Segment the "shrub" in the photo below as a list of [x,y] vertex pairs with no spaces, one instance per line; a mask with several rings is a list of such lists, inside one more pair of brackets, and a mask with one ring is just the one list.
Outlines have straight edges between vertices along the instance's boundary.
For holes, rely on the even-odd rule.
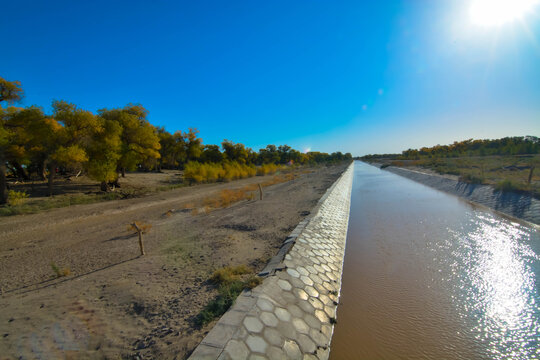
[[484,183],[484,179],[482,177],[478,177],[470,174],[464,174],[459,177],[459,181],[472,184],[480,184]]
[[28,197],[29,195],[25,192],[24,191],[20,192],[12,190],[9,190],[8,195],[8,204],[12,206],[15,206],[23,204]]
[[71,272],[69,268],[62,268],[62,269],[53,262],[50,263],[51,267],[57,278],[68,276],[72,273]]
[[516,184],[515,184],[511,181],[507,179],[499,182],[495,185],[495,189],[499,191],[506,192],[519,190],[519,189]]
[[184,171],[184,179],[188,180],[191,183],[207,183],[219,181],[227,181],[256,176],[257,171],[253,165],[246,165],[235,162],[213,163],[206,163],[202,164],[198,162],[190,162],[186,164]]

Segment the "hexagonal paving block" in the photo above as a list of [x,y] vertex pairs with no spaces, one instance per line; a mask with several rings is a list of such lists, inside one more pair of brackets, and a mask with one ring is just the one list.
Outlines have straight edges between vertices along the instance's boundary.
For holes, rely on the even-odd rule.
[[257,318],[255,317],[249,316],[244,319],[243,323],[245,327],[249,332],[253,332],[257,333],[263,330],[263,325],[261,321]]
[[247,337],[246,342],[246,343],[250,350],[254,352],[262,353],[264,354],[268,345],[264,339],[262,338],[263,337],[251,335]]
[[281,348],[273,346],[272,346],[267,350],[266,354],[270,360],[281,360],[286,358],[286,356],[284,352]]
[[279,278],[278,283],[279,287],[283,290],[286,291],[290,291],[292,289],[292,285],[288,281],[280,279]]
[[290,268],[288,268],[287,271],[288,274],[293,277],[296,278],[300,277],[300,276],[299,272],[294,269]]
[[304,267],[300,266],[299,266],[295,269],[302,275],[307,276],[309,273]]
[[227,344],[224,350],[225,353],[229,355],[232,359],[247,359],[249,354],[249,350],[244,342],[235,340],[230,340]]
[[309,278],[309,277],[302,275],[300,278],[304,283],[305,284],[310,286],[314,284],[313,282],[314,281]]
[[259,298],[257,301],[257,307],[263,311],[273,311],[274,307],[274,305],[268,300],[263,298]]
[[318,291],[311,286],[305,286],[305,288],[304,289],[307,294],[312,297],[318,297],[320,295]]
[[315,309],[323,309],[324,306],[322,302],[318,299],[314,297],[310,297],[308,300],[312,305]]
[[315,315],[321,322],[322,323],[327,323],[329,322],[329,318],[327,314],[322,310],[315,310]]
[[279,320],[287,322],[291,320],[291,315],[289,311],[285,309],[277,307],[274,311],[274,313]]
[[298,335],[297,342],[302,352],[307,353],[314,353],[316,350],[316,344],[313,342],[311,338],[304,334]]
[[287,309],[292,316],[295,317],[302,318],[304,314],[304,312],[296,305],[290,305]]
[[263,336],[268,343],[276,346],[281,347],[283,340],[282,335],[277,329],[268,327],[264,329]]
[[300,318],[294,318],[293,317],[292,322],[297,331],[301,333],[308,334],[309,332],[309,327],[305,322],[305,321]]
[[307,293],[302,289],[299,289],[295,288],[293,292],[299,299],[303,300],[307,300],[309,297]]
[[295,341],[290,340],[286,340],[283,349],[288,357],[292,359],[297,359],[301,358],[302,355],[300,349],[298,345]]
[[260,318],[265,325],[268,326],[274,327],[277,326],[278,322],[278,320],[276,316],[272,313],[268,312],[264,312],[260,314]]

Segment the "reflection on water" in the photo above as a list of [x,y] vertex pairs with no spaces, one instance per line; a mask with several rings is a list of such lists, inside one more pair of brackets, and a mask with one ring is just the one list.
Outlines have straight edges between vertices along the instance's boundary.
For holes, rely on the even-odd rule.
[[538,338],[540,334],[539,309],[536,301],[539,297],[534,265],[538,266],[539,257],[528,244],[532,231],[524,226],[504,220],[490,214],[474,212],[470,214],[470,222],[467,227],[456,230],[449,229],[450,239],[459,242],[458,251],[453,253],[452,260],[453,276],[452,283],[460,288],[452,290],[457,295],[454,302],[462,318],[467,318],[472,325],[472,331],[476,339],[485,343],[493,358],[512,358],[529,359],[538,354]]
[[356,164],[349,232],[344,268],[342,294],[338,311],[338,322],[332,342],[331,359],[540,359],[540,316],[538,280],[540,273],[540,230],[515,222],[481,209],[477,209],[458,199],[398,176],[364,164]]

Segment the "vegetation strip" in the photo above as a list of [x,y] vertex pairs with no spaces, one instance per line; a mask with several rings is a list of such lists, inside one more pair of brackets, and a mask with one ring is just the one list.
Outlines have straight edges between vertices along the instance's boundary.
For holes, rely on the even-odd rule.
[[[309,356],[320,359],[328,359],[333,328],[336,321],[336,311],[341,285],[341,275],[349,215],[350,199],[354,164],[349,167],[320,200],[313,215],[299,233],[291,237],[296,239],[294,244],[274,275],[266,277],[261,285],[241,293],[231,309],[225,313],[192,354],[190,359],[246,359],[251,356],[258,356],[264,358],[299,358]],[[217,279],[234,277],[234,269],[229,269],[215,275]]]

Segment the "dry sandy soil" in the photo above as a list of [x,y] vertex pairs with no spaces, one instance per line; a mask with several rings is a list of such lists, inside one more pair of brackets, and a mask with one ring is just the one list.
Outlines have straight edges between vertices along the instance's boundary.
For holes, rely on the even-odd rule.
[[[212,323],[200,329],[195,326],[195,316],[218,292],[208,279],[214,270],[223,266],[246,264],[258,271],[262,269],[269,258],[274,255],[284,239],[311,209],[344,169],[345,165],[330,167],[319,167],[308,173],[304,172],[294,180],[265,188],[265,199],[238,202],[230,207],[196,215],[190,210],[200,199],[228,188],[237,188],[267,180],[272,177],[258,177],[227,183],[194,186],[158,193],[141,198],[67,207],[37,214],[0,218],[0,284],[2,291],[0,299],[0,359],[67,358],[87,359],[132,358],[185,359],[214,324]],[[147,254],[139,257],[137,236],[125,228],[134,220],[152,224],[152,229],[144,237]],[[51,265],[53,261],[60,269],[67,268],[72,272],[68,277],[55,278]]]

